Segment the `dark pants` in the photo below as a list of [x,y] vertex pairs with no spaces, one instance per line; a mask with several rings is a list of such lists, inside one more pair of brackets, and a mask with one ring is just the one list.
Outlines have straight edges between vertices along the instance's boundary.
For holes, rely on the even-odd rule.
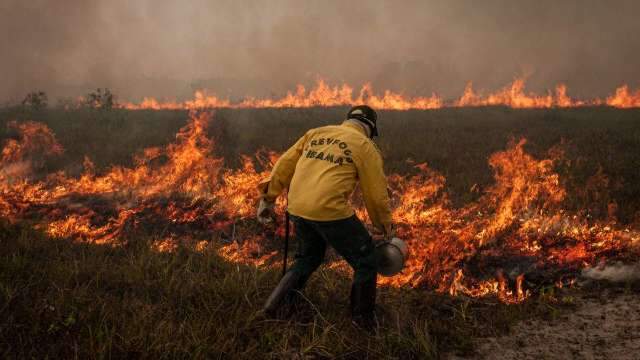
[[349,218],[333,221],[314,221],[292,216],[295,227],[295,232],[298,243],[298,251],[295,258],[295,262],[289,272],[295,273],[297,281],[293,288],[301,291],[310,276],[321,264],[324,258],[327,244],[331,245],[349,264],[354,271],[354,275],[351,298],[351,311],[355,315],[372,313],[375,305],[375,294],[377,271],[374,245],[370,235],[356,215]]
[[298,240],[298,251],[295,262],[291,268],[282,278],[267,300],[264,306],[265,313],[272,315],[276,314],[283,300],[290,305],[296,305],[300,299],[299,295],[312,274],[322,263],[328,243],[350,264],[354,271],[353,282],[351,289],[351,314],[353,321],[360,325],[369,328],[375,318],[376,286],[377,272],[375,250],[371,237],[358,218],[355,215],[347,219],[332,221],[316,221],[306,220],[296,216],[292,216]]

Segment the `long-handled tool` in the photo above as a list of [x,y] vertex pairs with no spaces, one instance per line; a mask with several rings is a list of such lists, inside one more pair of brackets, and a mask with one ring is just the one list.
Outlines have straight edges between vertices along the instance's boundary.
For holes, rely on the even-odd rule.
[[290,220],[288,211],[285,211],[285,240],[283,262],[283,269],[282,276],[286,275],[287,267],[288,250],[289,246],[289,235],[290,231],[289,226]]

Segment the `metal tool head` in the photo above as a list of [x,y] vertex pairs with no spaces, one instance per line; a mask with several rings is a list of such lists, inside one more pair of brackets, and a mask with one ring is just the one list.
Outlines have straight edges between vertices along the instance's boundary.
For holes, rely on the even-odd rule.
[[404,267],[408,252],[408,249],[405,243],[400,239],[395,237],[391,240],[380,243],[376,246],[376,256],[378,273],[383,276],[392,276],[400,272]]

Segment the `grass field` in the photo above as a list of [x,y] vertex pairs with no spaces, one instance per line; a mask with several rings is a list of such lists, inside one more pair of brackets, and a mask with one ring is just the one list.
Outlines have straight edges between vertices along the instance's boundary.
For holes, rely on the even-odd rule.
[[573,305],[571,294],[561,295],[552,289],[522,304],[506,305],[494,299],[453,298],[424,290],[382,288],[379,292],[382,325],[377,335],[364,334],[351,326],[347,310],[350,281],[343,273],[326,269],[314,275],[305,293],[309,302],[290,319],[268,320],[256,318],[255,314],[278,280],[278,272],[259,270],[254,267],[231,264],[216,255],[215,251],[197,252],[186,247],[170,254],[151,251],[143,240],[130,247],[101,246],[49,239],[27,227],[2,224],[0,241],[0,352],[3,358],[217,358],[294,358],[298,357],[389,358],[435,358],[448,351],[464,354],[473,354],[473,338],[503,334],[519,320],[530,318],[552,318]]
[[[511,139],[527,138],[526,150],[537,158],[544,158],[550,149],[559,146],[565,152],[562,167],[556,169],[569,193],[573,208],[590,208],[596,217],[602,212],[588,196],[578,194],[585,186],[586,182],[600,171],[609,179],[606,199],[597,199],[601,206],[613,200],[618,204],[620,222],[633,222],[640,208],[640,109],[623,110],[605,107],[564,109],[527,109],[521,110],[499,107],[479,108],[453,108],[429,111],[380,111],[381,136],[378,143],[385,157],[386,172],[406,174],[413,171],[411,163],[427,162],[431,168],[444,175],[447,180],[446,190],[457,206],[470,201],[479,194],[469,190],[475,185],[484,188],[493,182],[493,173],[486,161],[490,155],[505,148]],[[0,109],[0,141],[12,135],[5,124],[12,120],[32,120],[42,122],[51,128],[67,152],[49,164],[48,170],[64,169],[72,173],[79,173],[85,155],[91,159],[100,171],[114,164],[131,165],[132,155],[147,147],[163,145],[172,141],[178,129],[187,122],[187,111],[130,111],[122,110],[100,111],[88,109],[72,111],[56,110],[32,111],[21,108]],[[217,111],[210,127],[210,134],[216,142],[216,155],[223,157],[227,166],[238,166],[240,154],[252,155],[261,148],[282,152],[309,128],[339,122],[347,110],[343,108],[310,108],[306,109],[222,109]]]
[[[309,300],[300,312],[290,319],[266,320],[254,316],[279,278],[277,270],[231,263],[220,257],[215,242],[202,252],[183,245],[171,253],[156,252],[148,245],[155,239],[142,237],[119,247],[75,242],[71,239],[53,239],[35,229],[29,221],[14,223],[0,222],[0,353],[7,358],[122,358],[126,357],[185,358],[287,358],[304,357],[385,358],[437,358],[448,352],[472,355],[478,338],[508,333],[512,325],[526,318],[555,318],[575,307],[572,289],[543,288],[521,304],[504,304],[494,298],[451,297],[425,289],[382,287],[379,294],[382,326],[377,335],[366,335],[352,328],[347,317],[349,280],[343,272],[324,268],[313,277],[305,293]],[[433,111],[381,111],[381,134],[379,145],[385,156],[387,173],[413,173],[412,163],[427,162],[430,167],[446,177],[446,191],[456,207],[474,200],[494,181],[487,159],[491,154],[504,149],[511,139],[527,138],[526,150],[539,159],[560,148],[565,153],[556,170],[568,192],[565,208],[588,212],[593,219],[610,216],[610,203],[617,204],[615,216],[623,225],[640,221],[640,111],[605,108],[518,110],[498,108],[445,109]],[[132,156],[145,148],[170,143],[188,118],[185,111],[163,111],[31,110],[20,108],[0,109],[0,142],[17,135],[5,125],[12,120],[35,120],[49,125],[66,152],[45,164],[44,173],[60,170],[79,175],[85,155],[94,160],[98,173],[114,165],[132,165]],[[312,109],[218,110],[208,130],[216,145],[215,151],[230,167],[239,166],[239,154],[254,154],[260,148],[283,151],[310,127],[341,121],[346,108]],[[637,286],[628,285],[629,291],[637,292]],[[590,187],[598,179],[597,187]]]

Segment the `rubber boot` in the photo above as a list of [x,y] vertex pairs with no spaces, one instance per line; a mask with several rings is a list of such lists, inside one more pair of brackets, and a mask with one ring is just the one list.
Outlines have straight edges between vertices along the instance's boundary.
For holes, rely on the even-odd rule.
[[351,310],[352,322],[358,327],[368,332],[371,332],[375,330],[377,326],[377,321],[375,315],[376,285],[376,277],[367,281],[352,285],[351,296]]
[[289,270],[282,278],[270,295],[264,305],[263,310],[266,315],[270,317],[275,317],[284,300],[287,298],[294,298],[295,296],[291,293],[299,288],[300,276],[295,272]]

